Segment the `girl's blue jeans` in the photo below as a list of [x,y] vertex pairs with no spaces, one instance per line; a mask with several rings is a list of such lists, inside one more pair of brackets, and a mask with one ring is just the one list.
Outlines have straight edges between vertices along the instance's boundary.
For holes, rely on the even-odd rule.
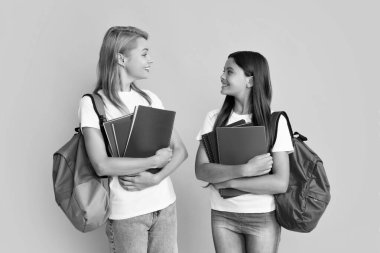
[[281,229],[275,217],[275,212],[261,213],[237,213],[212,210],[211,212],[212,230],[215,249],[217,253],[275,253],[277,252],[280,239]]

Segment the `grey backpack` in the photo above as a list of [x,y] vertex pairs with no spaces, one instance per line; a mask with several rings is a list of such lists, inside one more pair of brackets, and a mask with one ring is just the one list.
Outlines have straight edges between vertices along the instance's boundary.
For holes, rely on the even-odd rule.
[[[288,189],[285,193],[275,194],[276,212],[276,217],[279,224],[283,227],[289,230],[299,232],[310,232],[316,227],[319,221],[331,199],[330,186],[321,158],[306,144],[307,138],[297,132],[293,133],[289,119],[286,113],[282,111],[272,112],[271,119],[272,133],[276,133],[280,117],[282,115],[286,118],[295,151],[289,155],[289,160],[290,172]],[[276,134],[275,135],[272,142],[272,147],[276,140]]]
[[[81,132],[80,128],[76,128],[77,133],[62,147],[53,155],[53,179],[55,199],[57,203],[74,226],[76,228],[82,232],[86,232],[91,231],[103,225],[109,216],[109,197],[108,178],[100,178],[95,172],[88,157],[86,150],[83,136]],[[104,110],[103,100],[96,94],[85,94],[91,98],[94,108],[99,118],[100,126],[106,120]]]

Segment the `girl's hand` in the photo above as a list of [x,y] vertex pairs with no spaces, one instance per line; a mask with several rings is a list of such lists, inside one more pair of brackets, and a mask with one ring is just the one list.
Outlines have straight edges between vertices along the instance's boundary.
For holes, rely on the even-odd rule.
[[118,179],[120,184],[125,190],[130,191],[139,191],[155,185],[159,183],[160,182],[159,178],[157,174],[153,174],[145,171],[132,176],[131,175],[127,176],[119,176]]
[[226,188],[230,188],[229,183],[230,180],[228,180],[223,182],[217,183],[212,183],[211,185],[217,190],[218,190]]
[[256,156],[249,160],[245,166],[243,166],[243,173],[245,177],[256,176],[264,175],[265,174],[269,173],[271,169],[273,164],[273,160],[271,154],[270,156],[270,152],[265,154]]
[[172,157],[173,153],[172,149],[168,147],[169,148],[164,148],[157,151],[154,157],[155,159],[156,164],[156,168],[162,168],[168,163],[169,163]]

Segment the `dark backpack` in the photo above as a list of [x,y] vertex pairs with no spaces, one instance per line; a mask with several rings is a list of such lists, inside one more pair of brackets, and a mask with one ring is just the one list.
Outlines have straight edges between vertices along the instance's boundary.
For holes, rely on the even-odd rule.
[[304,142],[308,139],[297,132],[293,133],[289,119],[286,113],[281,111],[272,113],[271,120],[272,133],[276,133],[271,144],[275,143],[278,124],[281,114],[286,118],[295,151],[289,155],[290,173],[288,190],[284,193],[274,195],[276,206],[276,217],[279,224],[288,230],[300,232],[310,232],[315,228],[326,208],[330,200],[330,187],[322,161],[318,155],[307,146]]
[[[76,128],[77,133],[61,148],[53,154],[53,179],[55,199],[58,204],[71,222],[75,227],[82,232],[86,232],[91,231],[103,225],[109,216],[109,191],[107,178],[100,178],[95,172],[88,157],[86,150],[83,136],[81,132],[80,128]],[[97,95],[85,94],[91,98],[94,108],[99,118],[100,125],[105,119],[103,100]]]

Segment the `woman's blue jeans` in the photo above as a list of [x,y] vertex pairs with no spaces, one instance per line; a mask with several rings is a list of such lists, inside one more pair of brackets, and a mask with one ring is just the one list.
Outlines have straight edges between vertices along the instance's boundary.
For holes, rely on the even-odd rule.
[[176,205],[174,203],[164,209],[147,214],[122,220],[108,220],[106,226],[106,233],[108,237],[111,253],[178,253],[177,242],[177,226]]
[[263,213],[237,213],[212,210],[211,212],[212,230],[215,249],[217,253],[275,253],[277,252],[280,239],[281,229],[275,217],[275,212]]

